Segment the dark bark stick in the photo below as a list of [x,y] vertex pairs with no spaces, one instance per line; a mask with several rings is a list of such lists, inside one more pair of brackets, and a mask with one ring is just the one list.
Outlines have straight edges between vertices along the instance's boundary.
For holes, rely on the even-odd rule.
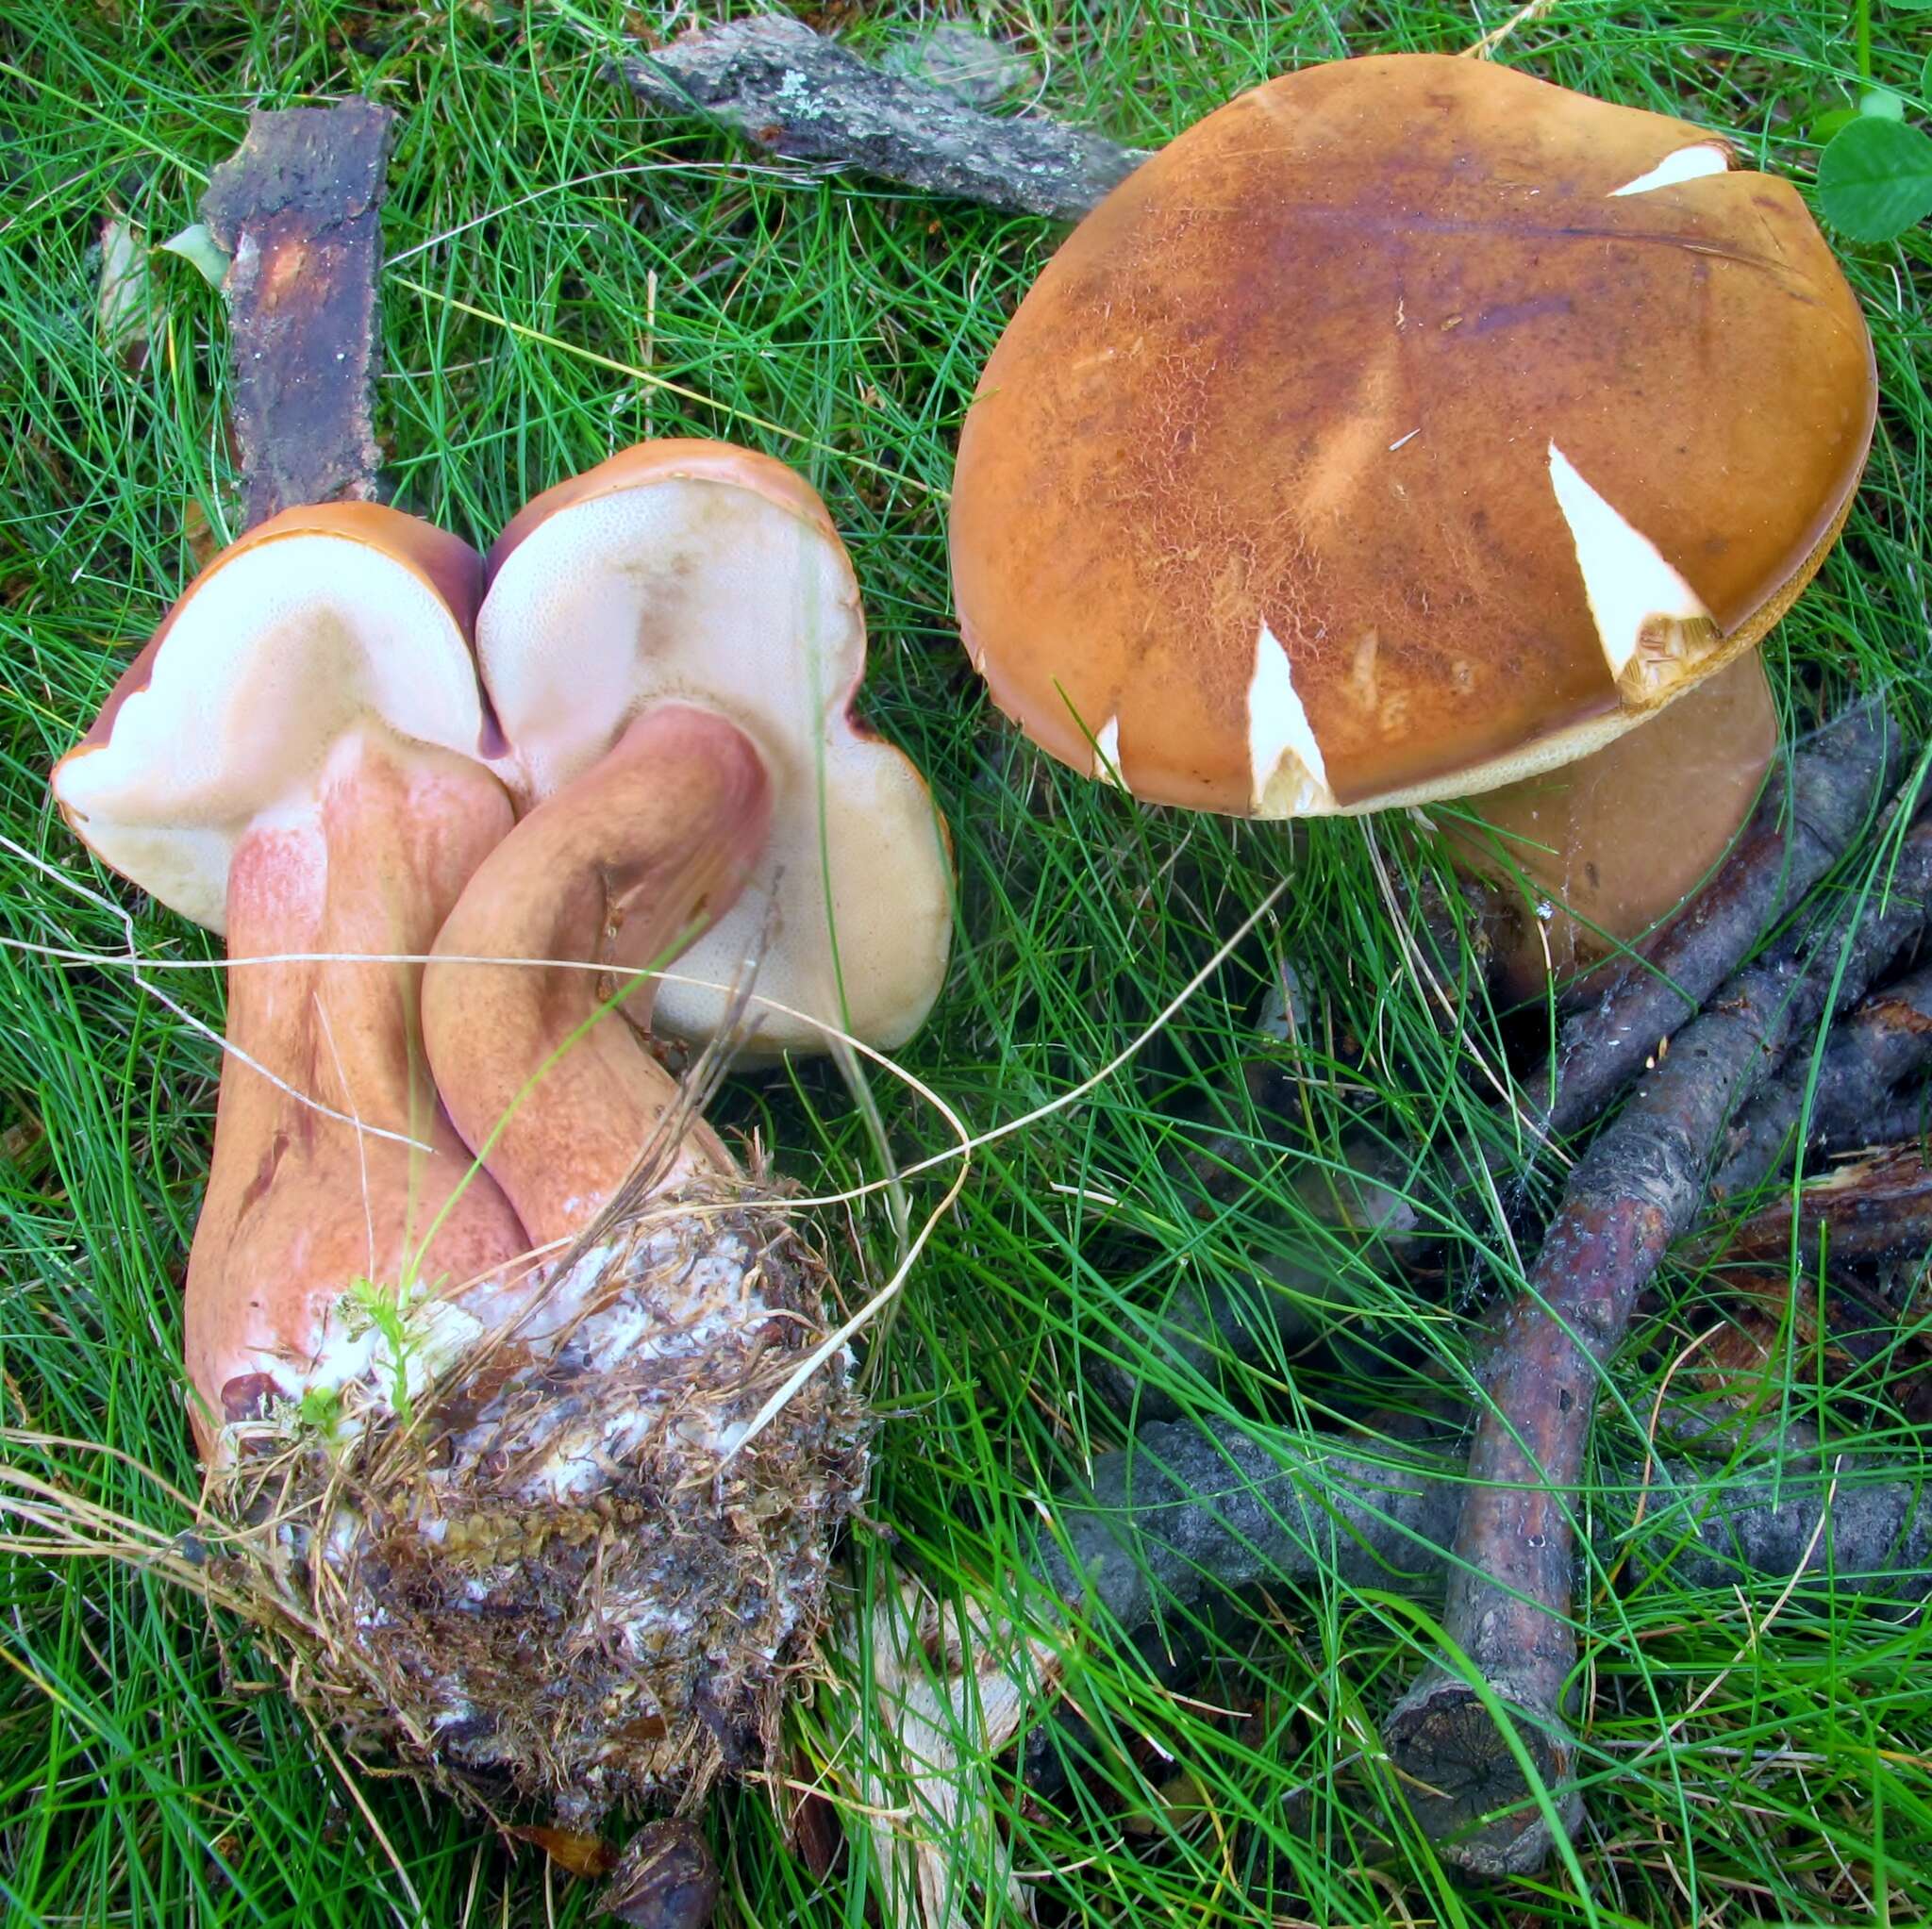
[[[1206,1426],[1157,1424],[1141,1429],[1131,1448],[1097,1456],[1091,1481],[1055,1497],[1056,1538],[1042,1541],[1035,1569],[1066,1605],[1102,1613],[1132,1631],[1161,1614],[1273,1581],[1336,1575],[1353,1584],[1411,1590],[1435,1587],[1454,1557],[1450,1552],[1464,1480],[1450,1456],[1419,1454],[1407,1464],[1286,1432],[1218,1422]],[[1812,1541],[1834,1471],[1807,1455],[1802,1467],[1743,1479],[1728,1465],[1706,1476],[1676,1463],[1627,1469],[1591,1492],[1604,1505],[1607,1555],[1620,1551],[1640,1494],[1646,1496],[1634,1567],[1640,1576],[1662,1570],[1690,1587],[1723,1586],[1740,1570],[1785,1579],[1805,1566],[1846,1594],[1916,1600],[1932,1592],[1932,1495],[1915,1469],[1860,1460],[1837,1469],[1829,1535]]]
[[243,524],[249,528],[291,506],[375,499],[379,453],[373,429],[373,389],[376,369],[375,297],[380,260],[379,212],[394,121],[392,111],[358,97],[328,108],[255,113],[238,153],[215,170],[201,205],[203,219],[232,260],[225,284],[229,308],[232,416],[244,484]]
[[1875,702],[1849,709],[1793,757],[1788,789],[1769,800],[1716,877],[1661,935],[1643,962],[1631,965],[1609,986],[1596,1005],[1565,1024],[1558,1044],[1557,1087],[1547,1122],[1555,1134],[1567,1137],[1597,1117],[1643,1067],[1659,1044],[1691,1018],[1759,940],[1830,869],[1872,815],[1896,757],[1896,734]]
[[796,159],[846,164],[925,192],[962,198],[1014,211],[1077,219],[1145,158],[1145,154],[1041,118],[995,118],[937,88],[881,73],[794,19],[762,16],[689,33],[665,46],[615,64],[615,71],[640,101],[667,111],[701,111],[767,151]]
[[1851,1122],[1841,1134],[1824,1139],[1818,1149],[1824,1154],[1857,1153],[1898,1146],[1908,1142],[1923,1145],[1932,1132],[1932,1106],[1925,1095],[1916,1092],[1893,1095],[1860,1121]]
[[[1374,1455],[1348,1443],[1217,1421],[1208,1426],[1150,1425],[1126,1449],[1098,1456],[1090,1481],[1061,1490],[1053,1501],[1054,1537],[1041,1536],[1032,1566],[1063,1608],[1108,1618],[1135,1638],[1150,1673],[1173,1686],[1196,1678],[1200,1651],[1182,1617],[1218,1625],[1237,1598],[1257,1588],[1326,1578],[1422,1595],[1441,1590],[1463,1487],[1452,1434]],[[1664,1571],[1689,1588],[1729,1588],[1741,1573],[1788,1580],[1802,1565],[1841,1594],[1909,1603],[1932,1592],[1932,1498],[1915,1468],[1860,1460],[1836,1469],[1821,1459],[1809,1428],[1667,1406],[1661,1429],[1699,1440],[1718,1466],[1706,1472],[1679,1458],[1619,1470],[1592,1491],[1605,1568],[1630,1555],[1624,1572],[1638,1585]],[[1096,1745],[1075,1705],[1062,1704],[1027,1744],[1023,1773],[1029,1788],[1051,1797],[1065,1784],[1065,1748],[1079,1755]],[[1828,1534],[1817,1533],[1827,1491],[1832,1494]],[[1740,1479],[1740,1451],[1762,1471]]]
[[[1577,1643],[1569,1615],[1574,1550],[1567,1496],[1578,1484],[1596,1392],[1641,1291],[1674,1239],[1691,1226],[1704,1201],[1706,1174],[1728,1118],[1774,1069],[1790,1040],[1810,1031],[1834,993],[1857,998],[1887,958],[1918,931],[1920,907],[1894,904],[1828,931],[1800,953],[1788,945],[1735,976],[1707,1009],[1678,1033],[1668,1055],[1574,1169],[1523,1299],[1506,1313],[1483,1375],[1486,1405],[1477,1422],[1443,1620],[1450,1641],[1502,1703],[1522,1714],[1516,1730],[1543,1785],[1561,1793],[1561,1817],[1574,1828],[1581,1807],[1570,1782],[1576,1746],[1563,1721]],[[1451,1859],[1480,1873],[1527,1872],[1540,1867],[1553,1842],[1541,1810],[1516,1806],[1492,1822],[1480,1821],[1485,1807],[1520,1801],[1529,1788],[1514,1751],[1462,1671],[1441,1665],[1424,1672],[1391,1718],[1386,1736],[1398,1767],[1444,1793],[1417,1797],[1417,1814]]]
[[[1833,1029],[1812,1081],[1809,1059],[1791,1065],[1757,1097],[1735,1126],[1726,1155],[1712,1182],[1712,1190],[1722,1197],[1742,1192],[1788,1166],[1808,1091],[1811,1103],[1805,1141],[1807,1150],[1889,1141],[1872,1129],[1890,1115],[1892,1089],[1932,1061],[1932,968],[1927,966],[1874,993]],[[1916,826],[1907,844],[1924,847],[1917,867],[1924,873],[1909,892],[1922,902],[1932,886],[1932,823]],[[1897,890],[1907,891],[1903,853]]]

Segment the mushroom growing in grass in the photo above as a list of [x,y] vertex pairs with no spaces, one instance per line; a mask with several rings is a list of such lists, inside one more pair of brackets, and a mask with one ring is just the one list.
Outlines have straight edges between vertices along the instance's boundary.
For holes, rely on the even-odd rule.
[[[1241,95],[1141,167],[1076,228],[1025,297],[989,359],[961,435],[950,532],[961,635],[999,706],[1053,756],[1153,801],[1269,819],[1362,812],[1542,781],[1557,836],[1509,846],[1535,884],[1603,926],[1602,943],[1638,941],[1714,863],[1752,805],[1767,754],[1763,682],[1735,670],[1730,710],[1688,707],[1777,622],[1825,557],[1847,514],[1875,417],[1874,357],[1856,300],[1792,187],[1741,168],[1725,141],[1687,123],[1585,98],[1489,61],[1405,54],[1314,65]],[[1547,774],[1597,753],[1601,762],[1565,786],[1580,809],[1551,798]],[[1521,796],[1500,821],[1518,835],[1553,827]],[[1637,726],[1678,735],[1638,753],[1612,748]]]
[[478,862],[511,826],[510,800],[481,759],[493,747],[466,637],[481,586],[478,557],[457,539],[388,508],[349,505],[290,510],[249,532],[198,576],[123,677],[83,741],[56,767],[52,789],[72,827],[111,867],[186,917],[226,934],[230,959],[228,1022],[210,1177],[188,1267],[184,1339],[197,1438],[211,1455],[224,1429],[312,1400],[331,1401],[374,1371],[383,1330],[413,1302],[458,1291],[520,1257],[528,1240],[496,1186],[478,1173],[441,1108],[420,1051],[418,964]]
[[722,443],[670,439],[636,446],[533,499],[491,548],[476,647],[483,678],[510,747],[505,770],[522,806],[540,801],[591,766],[634,718],[657,702],[680,699],[708,707],[741,732],[765,769],[773,793],[772,834],[739,901],[691,946],[657,997],[657,1024],[675,1039],[708,1039],[721,1023],[746,956],[758,952],[757,993],[746,1014],[741,1058],[752,1064],[788,1051],[823,1051],[828,1023],[884,1050],[909,1039],[938,995],[948,954],[951,912],[947,841],[922,778],[903,755],[870,733],[850,711],[867,653],[863,614],[851,563],[820,499],[798,475],[772,458]]

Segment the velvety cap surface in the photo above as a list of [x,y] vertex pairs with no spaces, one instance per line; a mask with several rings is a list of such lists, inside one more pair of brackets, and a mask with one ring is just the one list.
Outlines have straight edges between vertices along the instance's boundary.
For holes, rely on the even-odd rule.
[[1578,96],[1489,62],[1416,54],[1315,65],[1251,91],[1191,129],[1130,177],[1074,233],[1029,293],[990,359],[961,438],[950,537],[965,643],[1001,707],[1053,755],[1160,802],[1276,817],[1482,790],[1596,748],[1757,640],[1817,565],[1849,506],[1876,406],[1872,350],[1856,301],[1790,184],[1739,168],[1718,138],[1685,123]]

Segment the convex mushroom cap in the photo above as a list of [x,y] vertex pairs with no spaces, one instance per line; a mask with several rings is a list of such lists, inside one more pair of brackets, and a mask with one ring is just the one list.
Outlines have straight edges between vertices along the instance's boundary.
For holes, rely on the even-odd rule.
[[480,584],[478,558],[454,538],[383,507],[341,506],[288,511],[236,542],[197,578],[116,687],[88,737],[56,767],[52,788],[75,830],[113,868],[177,910],[229,936],[229,1019],[209,1181],[189,1263],[185,1342],[203,1449],[214,1453],[217,1428],[315,1388],[339,1388],[368,1371],[370,1347],[346,1302],[356,1282],[403,1300],[458,1290],[524,1254],[528,1239],[496,1186],[478,1173],[438,1103],[418,1046],[422,956],[482,857],[510,828],[509,798],[480,758],[491,746],[465,634]]
[[1253,90],[1191,129],[1125,181],[1076,229],[1028,293],[990,358],[961,437],[950,529],[962,636],[999,706],[1052,755],[1154,801],[1271,818],[1361,810],[1487,790],[1599,749],[1737,657],[1776,621],[1821,561],[1846,515],[1874,420],[1874,358],[1857,303],[1793,188],[1739,167],[1724,141],[1690,124],[1592,100],[1485,61],[1407,54],[1316,65]]
[[758,974],[745,1049],[751,1059],[825,1048],[824,1023],[888,1049],[906,1041],[925,1017],[942,983],[950,935],[949,867],[943,829],[914,766],[856,720],[851,706],[865,667],[865,624],[851,563],[819,497],[782,463],[724,443],[674,440],[640,445],[535,498],[510,524],[489,555],[489,589],[477,626],[478,663],[510,748],[505,771],[524,808],[549,796],[593,765],[641,712],[667,699],[715,709],[746,732],[763,759],[772,788],[772,834],[757,872],[729,910],[685,954],[657,997],[656,1023],[689,1040],[713,1037],[728,1009],[728,989],[770,926]]

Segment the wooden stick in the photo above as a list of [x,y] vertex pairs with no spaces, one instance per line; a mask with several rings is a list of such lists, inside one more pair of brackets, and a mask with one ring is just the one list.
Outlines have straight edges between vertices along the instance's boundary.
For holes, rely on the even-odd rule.
[[[1895,1257],[1917,1260],[1932,1249],[1932,1170],[1920,1144],[1885,1150],[1839,1165],[1800,1188],[1796,1201],[1796,1234],[1801,1265],[1817,1257],[1822,1234],[1834,1260],[1857,1262]],[[1746,1261],[1787,1261],[1793,1240],[1793,1201],[1788,1194],[1744,1222],[1726,1245],[1724,1257]]]
[[1081,216],[1144,158],[1146,154],[1040,117],[1000,118],[969,106],[945,91],[874,70],[832,41],[784,15],[763,15],[688,33],[664,47],[613,63],[611,71],[648,107],[674,112],[702,112],[767,151],[791,158],[847,165],[925,192],[967,199],[1012,211],[1070,218]]
[[[1664,1039],[1695,1014],[1684,995],[1707,996],[1839,856],[1875,807],[1884,776],[1897,760],[1895,733],[1883,712],[1860,706],[1820,731],[1793,756],[1790,783],[1767,799],[1729,859],[1661,938],[1657,958],[1610,986],[1597,1007],[1569,1023],[1562,1034],[1550,1125],[1567,1135],[1582,1130],[1616,1100]],[[1332,1256],[1311,1244],[1304,1255],[1276,1254],[1258,1263],[1252,1296],[1212,1288],[1176,1295],[1161,1314],[1160,1346],[1170,1358],[1211,1381],[1222,1360],[1251,1360],[1268,1347],[1307,1345],[1316,1332],[1306,1305],[1337,1302],[1341,1294]],[[1270,1188],[1285,1187],[1346,1239],[1351,1232],[1384,1259],[1398,1264],[1424,1243],[1407,1196],[1415,1162],[1367,1132],[1357,1132],[1343,1145],[1348,1173],[1269,1174]],[[1188,1164],[1203,1193],[1217,1199],[1259,1176],[1256,1149],[1227,1133],[1214,1133]],[[1932,822],[1908,832],[1888,886],[1890,894],[1917,909],[1932,888]],[[1116,1407],[1143,1421],[1177,1418],[1176,1402],[1121,1368],[1100,1369],[1100,1389]],[[1249,1097],[1258,1117],[1292,1122],[1292,1086],[1263,1066],[1248,1071]],[[1479,1175],[1485,1161],[1480,1148],[1466,1144],[1457,1155],[1462,1174]],[[1274,1317],[1257,1331],[1257,1305]]]
[[[1789,1165],[1794,1135],[1810,1095],[1806,1149],[1884,1143],[1917,1131],[1876,1133],[1874,1128],[1890,1119],[1892,1090],[1932,1060],[1932,967],[1924,967],[1874,993],[1834,1027],[1812,1081],[1808,1055],[1791,1065],[1759,1096],[1738,1122],[1711,1188],[1720,1198],[1745,1191]],[[1898,888],[1923,900],[1932,883],[1932,854],[1914,866],[1926,873],[1924,880],[1909,886],[1902,875]],[[1915,826],[1911,839],[1932,853],[1932,823]]]
[[1869,822],[1897,759],[1897,735],[1879,704],[1870,702],[1850,707],[1792,757],[1789,785],[1774,792],[1712,881],[1667,927],[1642,961],[1631,964],[1610,984],[1595,1006],[1566,1023],[1559,1038],[1557,1092],[1547,1117],[1550,1131],[1567,1137],[1595,1119],[1640,1073],[1664,1041],[1693,1017],[1764,934],[1807,894]]
[[380,264],[379,211],[395,117],[391,109],[356,97],[332,107],[254,113],[241,148],[214,171],[201,205],[202,219],[232,260],[224,285],[229,306],[231,411],[243,479],[243,526],[250,527],[292,506],[375,499],[379,453],[373,427],[373,387],[378,363],[375,297]]
[[1637,1302],[1673,1239],[1693,1224],[1704,1201],[1706,1173],[1727,1119],[1826,1010],[1834,988],[1854,999],[1924,921],[1920,906],[1870,906],[1848,933],[1838,923],[1802,952],[1790,945],[1742,972],[1674,1039],[1667,1056],[1574,1167],[1523,1299],[1507,1312],[1482,1376],[1486,1401],[1476,1424],[1442,1625],[1465,1666],[1433,1665],[1410,1689],[1384,1727],[1393,1760],[1417,1782],[1416,1813],[1447,1858],[1482,1874],[1524,1873],[1539,1869],[1554,1843],[1519,1757],[1466,1671],[1508,1709],[1536,1778],[1558,1795],[1560,1819],[1574,1829],[1582,1810],[1571,1780],[1576,1747],[1563,1718],[1577,1646],[1570,1611],[1574,1553],[1570,1498],[1578,1484],[1596,1392]]
[[[1131,1447],[1096,1456],[1090,1480],[1057,1494],[1034,1566],[1061,1603],[1137,1630],[1167,1612],[1270,1582],[1333,1574],[1351,1584],[1411,1591],[1436,1587],[1448,1567],[1463,1483],[1454,1458],[1442,1452],[1391,1450],[1381,1456],[1337,1440],[1219,1421],[1203,1425],[1157,1423],[1141,1429]],[[1840,1468],[1828,1554],[1814,1542],[1820,1504],[1832,1470],[1812,1455],[1741,1478],[1730,1457],[1706,1475],[1681,1464],[1624,1470],[1591,1498],[1608,1504],[1605,1533],[1613,1549],[1626,1535],[1615,1496],[1644,1501],[1634,1570],[1641,1576],[1669,1564],[1673,1578],[1690,1587],[1725,1586],[1740,1570],[1780,1578],[1815,1571],[1842,1593],[1918,1599],[1932,1593],[1932,1495],[1916,1468],[1867,1461]]]

